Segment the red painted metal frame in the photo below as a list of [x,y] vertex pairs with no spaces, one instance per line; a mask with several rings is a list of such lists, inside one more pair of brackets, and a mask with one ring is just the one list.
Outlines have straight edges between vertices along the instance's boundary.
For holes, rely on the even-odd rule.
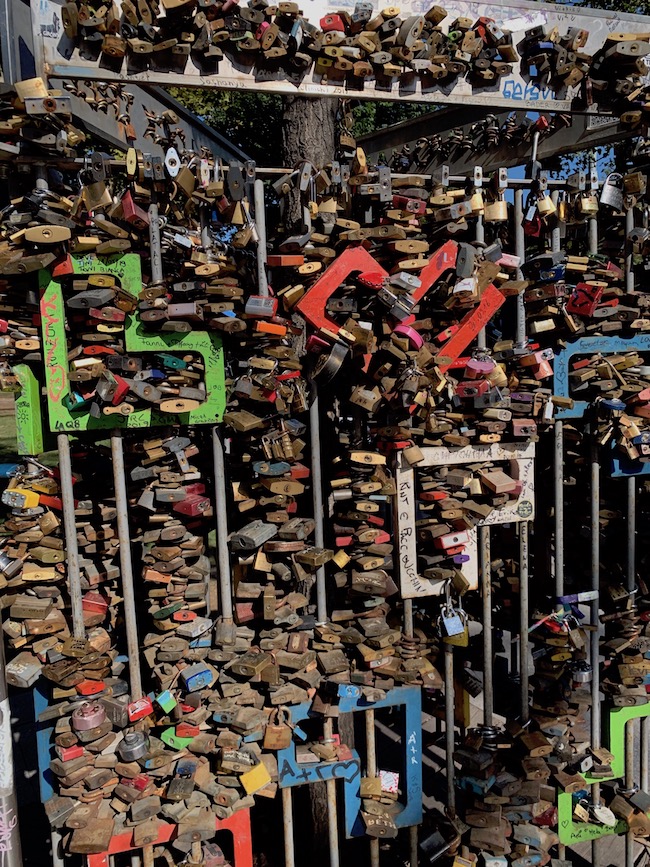
[[[250,809],[236,811],[230,818],[223,820],[215,819],[215,831],[231,831],[233,838],[233,867],[253,867]],[[87,867],[109,867],[109,856],[118,853],[140,850],[142,848],[133,846],[133,834],[131,830],[114,836],[111,840],[108,851],[87,856]],[[152,845],[156,845],[168,842],[176,836],[178,825],[170,823],[161,823],[158,836]]]
[[488,322],[493,314],[504,304],[505,296],[491,283],[483,292],[479,306],[467,314],[461,322],[458,330],[440,350],[436,357],[438,361],[439,368],[443,373],[450,368],[454,362]]
[[[309,322],[313,327],[335,335],[339,333],[340,327],[335,321],[328,317],[325,308],[327,301],[349,275],[355,272],[373,272],[388,278],[387,273],[363,246],[347,248],[323,274],[296,304],[296,308]],[[459,245],[453,241],[448,241],[432,256],[430,261],[419,274],[421,285],[413,294],[413,300],[418,303],[446,270],[455,267]]]

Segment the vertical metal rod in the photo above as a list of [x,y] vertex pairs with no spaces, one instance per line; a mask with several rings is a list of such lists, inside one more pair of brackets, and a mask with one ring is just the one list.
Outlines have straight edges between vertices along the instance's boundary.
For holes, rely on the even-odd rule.
[[[515,253],[519,258],[522,264],[525,260],[525,236],[523,224],[523,189],[519,188],[514,191],[514,223],[515,245]],[[516,344],[519,348],[525,346],[527,341],[526,334],[526,312],[523,292],[516,296],[517,309],[516,312]],[[522,279],[523,275],[519,268],[518,275],[518,279]]]
[[635,563],[636,553],[636,478],[632,476],[627,479],[627,552],[626,575],[626,587],[628,591],[634,591],[636,583],[636,567]]
[[528,661],[529,647],[528,629],[529,623],[529,561],[528,538],[529,526],[528,522],[524,521],[519,524],[519,544],[520,604],[520,621],[519,630],[520,634],[519,649],[520,701],[520,710],[522,722],[527,722],[529,718],[529,699],[528,695],[529,687]]
[[[414,633],[413,610],[412,599],[404,599],[403,604],[403,630],[406,638],[413,638]],[[410,855],[410,867],[418,867],[418,831],[417,826],[409,826],[409,833]]]
[[650,719],[646,717],[641,720],[640,768],[640,785],[643,790],[647,792],[650,787]]
[[[636,583],[636,478],[632,476],[627,479],[627,551],[626,574],[626,587],[628,591],[634,591]],[[627,723],[625,730],[625,789],[631,789],[635,784],[635,734],[641,730],[634,719]],[[625,847],[625,867],[634,867],[634,833],[628,829],[626,834]],[[632,289],[634,284],[632,275]],[[632,211],[628,209],[628,214]]]
[[160,222],[158,205],[153,202],[148,206],[149,226],[150,252],[151,278],[153,283],[157,283],[163,280],[162,258],[160,232]]
[[554,551],[555,595],[558,597],[563,595],[564,587],[564,488],[563,483],[564,479],[563,436],[563,421],[557,420],[554,426]]
[[[636,478],[632,476],[627,479],[627,547],[626,570],[626,588],[630,591],[634,590],[636,582]],[[625,730],[625,789],[631,789],[635,783],[635,733],[642,731],[635,721],[628,721]],[[635,219],[633,207],[629,207],[626,211],[626,255],[625,260],[626,292],[633,292],[635,285],[633,262],[632,246],[627,237],[634,228]],[[628,830],[625,836],[625,867],[634,867],[634,835],[632,831]]]
[[266,269],[267,257],[267,246],[264,193],[264,183],[258,179],[254,183],[254,203],[255,225],[258,237],[257,250],[257,267],[258,285],[259,295],[266,296],[269,292]]
[[111,436],[111,448],[118,529],[120,566],[129,666],[130,695],[133,701],[139,699],[143,696],[141,677],[139,644],[131,551],[131,540],[128,516],[129,509],[126,485],[122,433],[117,429]]
[[84,639],[85,631],[83,615],[81,581],[77,540],[75,513],[69,438],[67,434],[59,434],[57,438],[58,454],[65,537],[67,572],[71,604],[73,634],[75,638]]
[[410,861],[410,867],[418,867],[419,863],[418,842],[418,825],[409,826]]
[[213,459],[215,478],[215,503],[217,548],[219,571],[219,588],[221,615],[224,622],[231,624],[233,620],[233,612],[231,578],[231,570],[228,543],[227,510],[226,489],[225,485],[226,475],[223,444],[217,426],[212,429],[213,453]]
[[[0,815],[3,819],[3,854],[2,863],[3,867],[22,867],[23,862],[21,848],[20,832],[18,822],[19,816],[14,777],[13,746],[10,703],[7,693],[7,685],[5,675],[5,662],[4,640],[0,636],[0,747],[2,751],[4,770],[3,777],[0,787]],[[52,843],[54,847],[54,837]]]
[[[309,418],[311,442],[311,473],[313,505],[315,525],[314,538],[316,547],[324,547],[324,530],[323,525],[324,519],[322,473],[319,402],[317,385],[314,380],[312,384],[312,400],[309,411]],[[317,622],[322,624],[327,622],[327,606],[325,570],[322,565],[316,572]]]
[[[375,735],[375,714],[373,709],[365,711],[366,758],[366,773],[368,777],[375,777],[377,773],[376,748]],[[379,863],[379,840],[376,838],[370,838],[370,859],[371,867],[378,867]]]
[[[591,740],[593,748],[599,748],[601,744],[601,722],[599,688],[600,681],[599,658],[600,625],[599,616],[599,602],[597,598],[591,604],[591,622],[593,629],[590,642],[590,662],[592,667]],[[600,576],[599,571],[600,545],[599,530],[600,484],[600,468],[597,442],[594,437],[591,446],[591,578],[592,590],[599,591]],[[600,867],[601,859],[601,849],[597,840],[592,842],[592,867]],[[600,785],[595,783],[592,787],[592,799],[595,804],[600,804]]]
[[408,638],[412,638],[414,634],[413,609],[413,604],[412,606],[413,599],[403,599],[403,621],[404,635]]
[[633,206],[626,209],[626,219],[625,224],[626,234],[626,238],[625,242],[626,246],[625,267],[626,283],[626,292],[630,292],[634,291],[634,282],[633,259],[632,247],[631,243],[627,240],[629,233],[633,231],[635,220]]
[[[326,783],[327,806],[328,818],[328,827],[330,858],[330,867],[339,867],[340,862],[338,836],[338,823],[336,793],[336,781],[330,778]],[[332,718],[326,718],[324,722],[323,737],[324,743],[331,743],[333,739],[332,733],[333,729]]]
[[[479,244],[483,244],[485,240],[485,230],[483,216],[479,215],[476,220],[475,239]],[[487,345],[486,342],[486,332],[485,328],[482,328],[479,333],[477,339],[477,344],[480,349],[485,349]]]
[[493,687],[493,651],[492,616],[491,558],[490,533],[490,526],[480,526],[479,531],[480,564],[482,587],[483,658],[484,676],[483,690],[484,706],[484,725],[493,725],[494,700]]
[[51,834],[52,862],[52,867],[64,867],[64,860],[61,853],[62,842],[62,836],[59,830],[55,829],[52,829]]
[[294,833],[293,826],[292,793],[292,789],[288,787],[281,789],[282,795],[283,818],[284,832],[284,843],[285,867],[295,867]]
[[[590,253],[597,253],[598,247],[598,220],[596,215],[588,219],[588,244]],[[597,183],[598,181],[596,159],[592,151],[589,158],[590,182],[590,187],[593,193],[597,193]]]
[[456,804],[455,800],[455,770],[453,757],[455,748],[455,696],[454,673],[454,661],[453,646],[444,642],[444,673],[445,695],[445,739],[447,800],[446,805],[451,816],[455,815]]
[[[553,228],[551,234],[551,247],[552,251],[559,251],[561,247],[561,242],[559,221],[556,221],[556,224]],[[559,197],[559,190],[554,190],[551,194],[551,199],[557,209]]]

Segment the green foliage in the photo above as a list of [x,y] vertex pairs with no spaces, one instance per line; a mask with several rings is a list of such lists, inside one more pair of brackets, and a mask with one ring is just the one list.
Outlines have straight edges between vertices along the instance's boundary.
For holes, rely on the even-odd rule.
[[613,0],[583,0],[575,5],[581,6],[633,14],[646,15],[650,14],[650,2],[643,2],[643,0]]
[[357,137],[370,133],[382,128],[415,118],[435,110],[438,106],[433,106],[429,103],[423,104],[414,103],[386,102],[365,101],[359,103],[353,110],[354,122],[353,134]]
[[[269,166],[282,166],[282,123],[283,97],[273,94],[205,89],[170,88],[170,94],[186,107],[244,151],[260,165]],[[375,130],[407,120],[431,111],[433,107],[428,104],[365,101],[359,102],[353,110],[354,122],[353,134],[357,137]]]
[[282,97],[274,94],[203,89],[170,88],[170,94],[204,121],[244,151],[260,165],[269,166],[282,166],[281,144]]

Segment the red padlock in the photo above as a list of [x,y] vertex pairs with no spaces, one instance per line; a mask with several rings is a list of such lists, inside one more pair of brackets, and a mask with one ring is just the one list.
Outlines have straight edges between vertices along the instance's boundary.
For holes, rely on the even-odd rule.
[[146,696],[127,705],[127,712],[129,720],[132,723],[144,718],[153,713],[153,705],[151,700]]

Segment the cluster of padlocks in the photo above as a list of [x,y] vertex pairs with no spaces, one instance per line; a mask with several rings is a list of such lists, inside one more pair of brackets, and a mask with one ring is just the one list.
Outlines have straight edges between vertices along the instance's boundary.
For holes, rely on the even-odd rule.
[[[552,181],[534,161],[512,205],[507,170],[456,179],[443,167],[430,178],[370,163],[347,133],[328,166],[298,165],[266,189],[281,205],[264,238],[254,163],[222,165],[209,154],[188,152],[167,125],[165,158],[130,150],[123,162],[93,151],[72,172],[56,166],[84,137],[71,121],[65,95],[32,80],[4,99],[0,150],[46,163],[38,182],[28,173],[0,214],[2,389],[17,392],[17,417],[23,462],[7,484],[0,585],[9,684],[48,695],[38,719],[49,741],[51,793],[43,807],[66,852],[88,856],[137,847],[170,862],[220,867],[226,858],[214,835],[292,786],[343,780],[346,834],[389,842],[422,820],[421,710],[446,718],[449,819],[419,833],[421,862],[456,854],[456,863],[522,867],[549,862],[557,846],[614,832],[650,837],[650,795],[626,778],[613,731],[648,708],[650,597],[632,562],[631,581],[609,564],[606,535],[620,524],[620,507],[597,508],[591,537],[602,538],[603,577],[594,587],[577,543],[567,556],[567,587],[556,594],[560,540],[555,536],[554,576],[521,600],[530,540],[536,576],[546,576],[552,509],[539,508],[536,488],[550,484],[554,436],[564,436],[563,491],[589,533],[589,462],[608,476],[644,476],[650,458],[650,325],[643,286],[650,236],[634,215],[645,213],[646,178],[638,172]],[[438,25],[442,10],[400,23],[398,13],[331,15],[319,34],[288,3],[237,9],[244,25],[183,4],[165,4],[169,18],[192,16],[194,40],[156,31],[150,6],[123,1],[122,31],[85,4],[63,6],[66,33],[107,54],[201,51],[214,60],[229,39],[243,51],[302,53],[298,32],[342,70],[343,46],[366,53],[392,46],[384,65]],[[537,31],[526,41],[526,60],[551,80],[581,81],[580,63],[604,75],[625,48],[578,60],[580,34],[549,39]],[[367,752],[335,726],[345,715],[405,707],[402,773],[382,767],[371,736]],[[495,614],[501,631],[527,637],[519,675],[521,706],[510,697],[504,724],[485,638]],[[503,63],[507,37],[459,18],[456,51],[482,58],[477,41],[496,41]],[[69,467],[39,462],[53,433],[72,442]],[[612,714],[610,749],[594,733],[594,676],[603,694],[601,715]],[[454,694],[483,700],[483,722],[453,704]]]

